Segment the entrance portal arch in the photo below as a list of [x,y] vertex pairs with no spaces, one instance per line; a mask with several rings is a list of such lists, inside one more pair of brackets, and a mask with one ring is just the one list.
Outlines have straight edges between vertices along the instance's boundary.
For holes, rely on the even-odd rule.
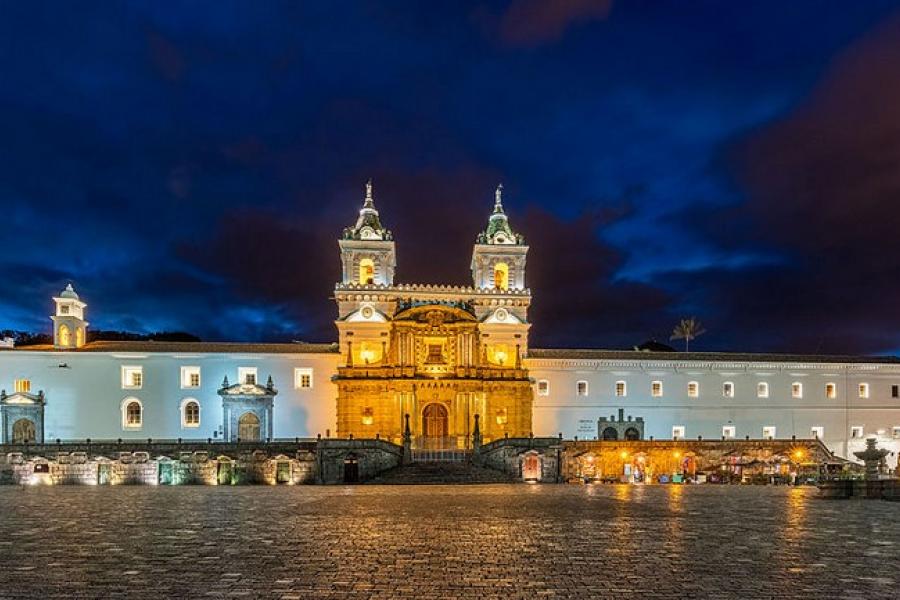
[[251,412],[247,412],[240,417],[238,423],[238,436],[241,441],[259,441],[260,437],[260,421],[256,414]]
[[425,438],[437,439],[446,438],[449,434],[449,416],[447,408],[442,403],[431,403],[425,406],[422,415],[422,431]]
[[612,427],[608,427],[603,430],[602,435],[602,440],[618,440],[618,433],[616,429]]

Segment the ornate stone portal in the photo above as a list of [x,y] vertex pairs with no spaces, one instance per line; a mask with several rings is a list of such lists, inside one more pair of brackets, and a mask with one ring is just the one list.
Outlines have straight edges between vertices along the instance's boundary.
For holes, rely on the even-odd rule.
[[522,366],[522,357],[527,351],[529,290],[523,286],[527,248],[521,235],[511,232],[498,191],[487,231],[479,235],[472,254],[473,286],[393,285],[394,241],[388,230],[383,229],[375,207],[370,185],[357,225],[346,230],[340,242],[344,272],[343,281],[336,286],[335,298],[339,308],[338,328],[343,359],[337,370],[337,436],[382,437],[398,443],[402,441],[405,414],[410,414],[411,433],[415,447],[470,448],[476,413],[482,416],[481,431],[485,441],[505,437],[528,436],[531,432],[532,390],[527,371]]
[[270,376],[265,386],[247,382],[230,385],[227,376],[218,392],[222,399],[223,407],[223,421],[224,429],[223,436],[226,441],[233,442],[240,441],[251,442],[273,439],[273,401],[277,391]]

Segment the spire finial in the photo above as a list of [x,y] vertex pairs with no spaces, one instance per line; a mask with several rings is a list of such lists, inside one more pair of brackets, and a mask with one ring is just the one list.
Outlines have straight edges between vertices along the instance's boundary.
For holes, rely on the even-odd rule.
[[365,198],[364,207],[369,208],[374,208],[373,191],[373,187],[372,178],[368,178],[366,185],[366,194]]
[[495,191],[495,212],[498,208],[502,212],[502,198],[503,184],[499,183]]

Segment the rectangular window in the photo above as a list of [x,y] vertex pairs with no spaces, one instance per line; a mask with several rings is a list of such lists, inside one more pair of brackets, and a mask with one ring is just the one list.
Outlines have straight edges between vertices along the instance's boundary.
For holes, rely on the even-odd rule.
[[63,315],[67,315],[70,313],[70,309],[69,305],[64,305],[60,306],[60,314]]
[[764,439],[774,439],[776,436],[776,426],[765,426],[762,430],[762,435]]
[[241,384],[250,385],[255,385],[257,382],[257,367],[239,367],[238,372],[238,380]]
[[723,426],[722,431],[722,437],[726,439],[734,439],[736,436],[736,426]]
[[685,436],[685,426],[681,425],[672,427],[672,439],[683,439]]
[[588,396],[588,382],[583,380],[577,382],[576,387],[576,392],[578,396]]
[[661,381],[653,381],[651,384],[651,395],[654,397],[663,397],[663,385]]
[[757,388],[757,396],[760,398],[769,398],[769,384],[766,382],[759,382]]
[[14,391],[17,393],[29,393],[31,390],[31,383],[29,379],[16,379],[14,382]]
[[143,383],[142,370],[142,366],[121,366],[121,383],[123,389],[140,389]]
[[618,397],[626,397],[626,382],[622,381],[617,381],[615,385],[615,395]]
[[310,389],[313,385],[313,370],[310,368],[294,368],[294,381],[295,389]]
[[689,397],[695,398],[699,397],[699,382],[689,382],[687,388],[687,392]]
[[827,383],[825,387],[825,392],[826,398],[831,399],[835,399],[837,396],[837,391],[836,384],[832,383]]
[[549,396],[549,381],[545,379],[537,381],[537,392],[539,396]]
[[894,426],[892,429],[892,438],[895,439],[900,439],[900,426]]
[[811,437],[818,439],[824,439],[824,427],[820,426],[812,426],[811,429]]
[[734,384],[731,382],[725,382],[723,385],[723,396],[729,398],[734,398]]
[[199,388],[201,383],[200,378],[200,367],[196,366],[181,366],[181,386],[183,389],[192,388]]
[[860,383],[858,386],[858,394],[859,398],[869,398],[869,383]]
[[864,428],[861,426],[852,426],[851,429],[851,438],[856,439],[862,438],[864,435]]
[[891,397],[894,398],[900,398],[900,385],[892,385],[891,388]]
[[791,387],[792,393],[792,398],[798,399],[803,397],[803,387],[802,383],[794,382]]

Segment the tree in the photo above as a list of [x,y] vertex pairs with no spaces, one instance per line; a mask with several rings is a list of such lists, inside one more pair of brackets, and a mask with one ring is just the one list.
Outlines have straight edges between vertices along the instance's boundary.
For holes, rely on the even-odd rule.
[[689,347],[690,341],[696,338],[706,332],[701,323],[694,317],[688,319],[681,319],[680,323],[675,327],[669,340],[683,339],[685,342],[685,352],[689,352]]

